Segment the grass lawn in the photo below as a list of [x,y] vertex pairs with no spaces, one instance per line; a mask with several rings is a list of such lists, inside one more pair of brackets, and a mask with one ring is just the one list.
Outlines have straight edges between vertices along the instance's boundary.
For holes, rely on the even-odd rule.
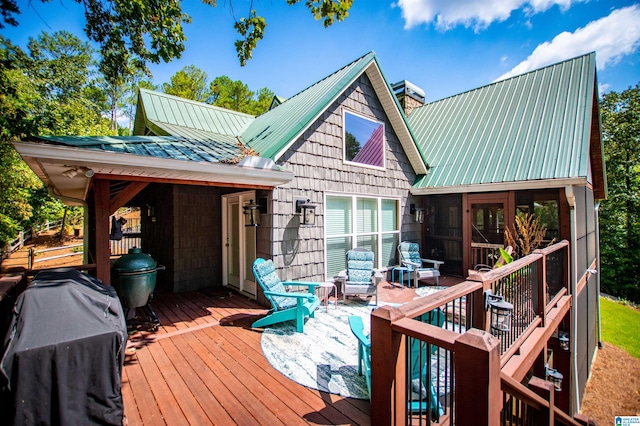
[[640,310],[618,303],[606,298],[601,298],[601,310],[602,340],[610,343],[625,350],[635,358],[640,359]]

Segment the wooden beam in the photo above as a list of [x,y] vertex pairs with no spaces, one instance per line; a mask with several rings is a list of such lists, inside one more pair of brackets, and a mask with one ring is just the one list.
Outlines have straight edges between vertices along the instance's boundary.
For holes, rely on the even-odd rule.
[[110,214],[114,214],[118,209],[124,205],[139,193],[150,183],[148,182],[133,181],[125,188],[115,196],[111,199],[109,208]]
[[110,180],[94,179],[93,186],[94,192],[95,224],[95,253],[96,277],[101,280],[104,284],[110,285],[110,245],[109,241],[110,191]]
[[273,189],[273,185],[247,184],[243,184],[224,182],[200,181],[176,179],[141,177],[141,176],[118,175],[102,174],[103,173],[94,175],[94,179],[98,179],[128,181],[169,184],[213,187],[244,188],[269,190]]

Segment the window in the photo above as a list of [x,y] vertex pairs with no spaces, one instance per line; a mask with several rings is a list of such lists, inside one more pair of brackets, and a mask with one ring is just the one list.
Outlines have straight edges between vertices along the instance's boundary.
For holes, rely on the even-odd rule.
[[378,122],[350,112],[344,111],[344,154],[345,162],[356,163],[360,165],[384,168],[384,153],[385,149],[384,138],[384,124]]
[[379,268],[394,265],[396,258],[396,249],[400,237],[399,200],[391,199],[372,198],[357,196],[336,196],[326,196],[325,229],[326,253],[326,273],[328,278],[334,276],[346,268],[346,252],[355,247],[361,247],[369,249],[375,253],[375,267]]

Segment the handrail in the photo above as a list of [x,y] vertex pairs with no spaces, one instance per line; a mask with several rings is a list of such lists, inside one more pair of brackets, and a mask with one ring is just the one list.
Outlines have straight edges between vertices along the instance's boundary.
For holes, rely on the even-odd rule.
[[442,290],[428,296],[411,301],[398,307],[398,309],[407,317],[414,318],[452,301],[481,289],[483,285],[473,282],[466,281],[459,284]]
[[[550,405],[549,401],[546,400],[519,382],[502,372],[500,373],[501,382],[501,390],[506,393],[511,395],[520,400],[530,407],[539,411],[543,409],[549,409]],[[570,426],[580,426],[580,423],[558,408],[558,407],[553,406],[554,415],[554,419],[562,424]]]

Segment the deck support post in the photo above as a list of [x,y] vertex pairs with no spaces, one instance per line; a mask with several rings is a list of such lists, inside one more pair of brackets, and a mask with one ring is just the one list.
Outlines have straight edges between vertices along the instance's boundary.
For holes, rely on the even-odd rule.
[[109,231],[110,201],[110,184],[109,180],[97,179],[93,183],[94,196],[95,222],[95,253],[96,277],[102,281],[105,285],[110,285],[110,254]]
[[400,333],[393,332],[391,324],[405,316],[400,311],[388,306],[382,306],[371,313],[371,412],[371,425],[405,424],[407,407],[406,398],[406,338]]
[[494,425],[499,424],[502,405],[500,358],[500,340],[487,332],[475,329],[470,329],[456,340],[455,347],[456,390],[455,395],[455,425]]
[[535,424],[544,424],[553,425],[555,424],[554,417],[555,412],[554,407],[555,407],[554,396],[555,390],[553,384],[547,381],[537,377],[532,377],[527,386],[538,395],[540,396],[545,400],[549,402],[549,407],[543,407],[537,414],[537,418],[533,419]]

